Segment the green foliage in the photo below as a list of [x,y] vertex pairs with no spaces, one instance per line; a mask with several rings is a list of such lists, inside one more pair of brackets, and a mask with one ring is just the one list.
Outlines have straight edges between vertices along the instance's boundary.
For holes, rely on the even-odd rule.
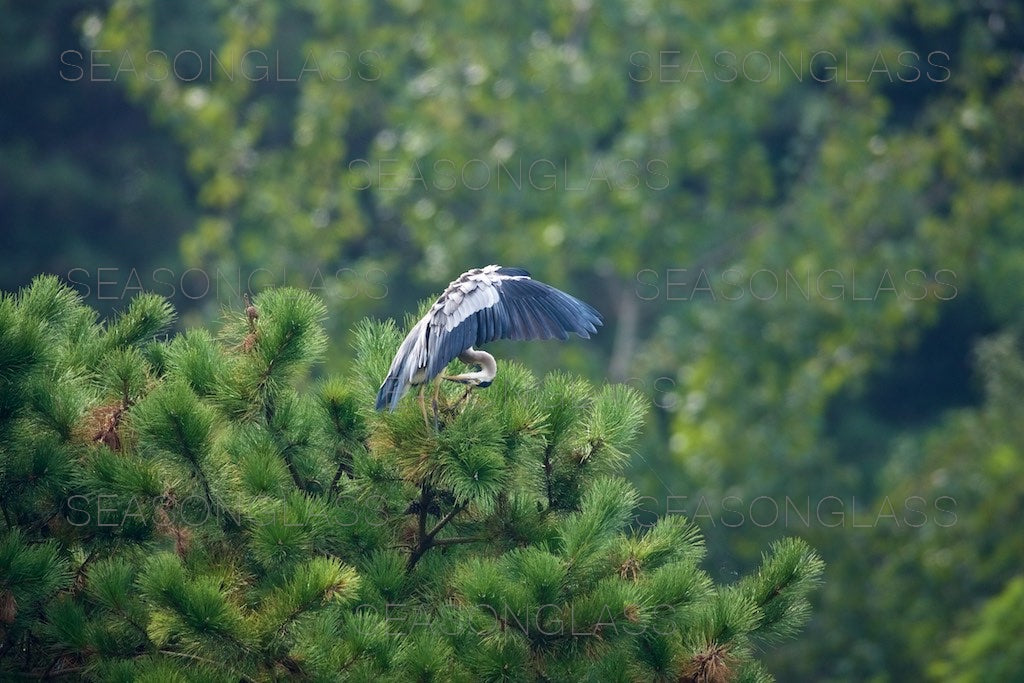
[[1008,582],[1002,592],[985,603],[971,624],[972,630],[965,635],[954,638],[949,644],[948,659],[935,661],[929,668],[929,674],[937,680],[947,680],[962,683],[983,680],[993,677],[1009,680],[1016,676],[1024,667],[1024,657],[1015,634],[1019,634],[1024,626],[1022,606],[1024,602],[1024,578],[1017,576]]
[[[106,10],[108,3],[85,0],[8,7],[1,33],[0,81],[11,96],[3,105],[4,128],[0,135],[0,184],[4,189],[4,242],[0,289],[9,290],[24,285],[39,271],[53,272],[77,283],[80,291],[106,311],[123,305],[128,297],[154,285],[154,268],[177,269],[176,244],[195,219],[194,192],[186,176],[186,152],[156,128],[122,90],[92,79],[86,62],[93,46],[80,32],[86,19]],[[56,298],[42,305],[58,311]]]
[[[31,330],[0,390],[8,415],[0,471],[0,643],[3,675],[75,675],[86,680],[533,680],[766,679],[754,660],[754,644],[793,634],[808,617],[806,598],[822,574],[821,560],[801,542],[791,540],[772,547],[757,574],[721,587],[700,566],[705,551],[697,526],[680,516],[643,529],[637,525],[638,492],[615,472],[622,470],[645,414],[639,394],[622,386],[597,389],[566,374],[551,375],[541,383],[513,363],[489,391],[444,387],[439,396],[439,431],[425,424],[414,399],[405,400],[394,414],[373,412],[374,379],[399,341],[393,324],[363,323],[351,377],[333,376],[299,390],[325,345],[320,302],[296,290],[265,291],[242,317],[228,311],[218,336],[196,329],[164,342],[147,339],[172,316],[165,304],[147,296],[111,325],[63,326],[69,314],[86,321],[77,298],[44,278],[0,308],[11,324],[4,333]],[[47,352],[48,347],[69,348],[74,334],[76,353]],[[58,301],[45,307],[40,292]],[[41,392],[42,381],[60,392]]]
[[[1020,558],[1024,550],[1020,535],[1004,533],[1006,521],[1018,519],[1024,510],[1024,407],[1019,399],[1024,388],[1024,361],[1020,333],[1008,332],[983,340],[974,356],[986,391],[982,406],[952,412],[943,422],[899,444],[886,468],[880,473],[881,487],[877,500],[913,504],[913,512],[899,511],[900,523],[883,524],[859,546],[835,557],[822,601],[827,605],[843,606],[848,598],[835,592],[832,581],[863,581],[866,599],[851,607],[865,641],[880,643],[872,653],[874,662],[887,662],[888,672],[910,676],[921,670],[931,680],[996,680],[1015,677],[1020,668],[1022,649],[1017,641],[1002,639],[1015,631],[1008,614],[1019,595]],[[827,631],[839,617],[834,606],[832,616],[819,612],[817,624]],[[838,657],[849,645],[829,640],[826,647]],[[913,624],[913,628],[903,629],[900,620]]]
[[150,339],[168,327],[174,319],[174,312],[168,300],[154,294],[141,294],[131,300],[126,310],[109,325],[100,341],[102,352],[109,352],[140,344]]
[[[4,624],[14,624],[13,633],[26,627],[28,620],[24,615],[30,615],[46,600],[53,597],[59,589],[66,587],[69,583],[68,560],[60,554],[56,543],[51,541],[33,545],[19,528],[7,529],[0,539],[0,574],[3,578],[2,610]],[[20,621],[18,617],[19,612],[23,615]]]
[[[494,260],[523,266],[596,304],[612,324],[592,344],[517,348],[541,381],[507,363],[489,393],[486,457],[438,450],[412,410],[380,423],[357,408],[383,375],[387,352],[343,380],[348,392],[326,401],[340,427],[319,429],[312,402],[277,391],[293,374],[269,361],[285,350],[274,339],[241,362],[232,348],[258,342],[240,312],[224,343],[198,329],[184,346],[124,343],[141,328],[103,342],[126,362],[138,347],[149,365],[94,367],[93,311],[73,305],[55,281],[32,289],[16,322],[13,299],[0,303],[0,438],[23,444],[40,428],[52,437],[0,463],[21,483],[9,513],[20,520],[50,509],[78,460],[62,443],[83,422],[109,446],[135,448],[129,435],[105,427],[166,375],[190,387],[199,401],[232,417],[197,470],[183,463],[125,463],[104,455],[84,459],[93,492],[149,491],[167,475],[185,497],[201,491],[200,470],[233,519],[254,504],[263,514],[292,487],[366,503],[365,479],[396,497],[405,487],[394,458],[442,479],[475,507],[502,509],[501,533],[553,536],[537,506],[577,508],[589,474],[622,475],[628,450],[605,440],[616,416],[588,408],[602,392],[549,382],[548,368],[633,380],[658,406],[642,448],[643,464],[625,472],[645,492],[701,493],[718,521],[722,500],[842,500],[846,504],[921,496],[959,501],[957,528],[857,531],[849,525],[808,530],[841,580],[826,587],[828,624],[778,653],[768,667],[796,680],[921,679],[951,631],[963,636],[977,607],[1002,591],[1021,552],[1013,537],[1020,435],[997,424],[970,379],[969,352],[981,336],[1019,326],[1024,235],[1024,89],[1020,86],[1024,15],[1021,3],[901,0],[893,2],[530,2],[493,9],[425,3],[230,3],[75,0],[5,7],[0,80],[6,93],[0,141],[6,259],[1,276],[18,285],[43,268],[64,274],[99,305],[144,287],[177,293],[179,304],[213,311],[226,301],[184,296],[176,267],[234,274],[256,292],[273,283],[320,290],[331,304],[329,368],[347,367],[357,319],[403,311],[465,267]],[[780,530],[704,525],[716,579],[749,570]],[[363,519],[340,535],[349,548],[367,545],[374,531]],[[394,343],[387,323],[363,325],[383,348]],[[103,290],[96,265],[122,265]],[[490,485],[527,492],[494,502]],[[388,457],[362,443],[380,432]],[[609,663],[601,675],[620,679],[630,673]],[[541,468],[530,460],[538,442],[546,444]],[[67,372],[21,372],[55,362]],[[495,470],[498,438],[507,463]],[[82,413],[93,399],[108,407]]]
[[738,589],[751,603],[760,606],[763,615],[754,635],[768,641],[783,639],[794,635],[808,619],[811,608],[805,597],[823,574],[824,566],[820,558],[801,541],[791,538],[774,544],[768,554],[764,555],[762,567],[755,575],[744,579]]

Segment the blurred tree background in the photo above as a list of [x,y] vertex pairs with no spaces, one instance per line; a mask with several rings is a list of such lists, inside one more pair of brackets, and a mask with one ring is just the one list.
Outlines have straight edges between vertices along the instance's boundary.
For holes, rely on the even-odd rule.
[[90,304],[112,308],[141,289],[170,296],[188,324],[239,304],[242,291],[286,284],[311,289],[328,300],[334,368],[350,357],[350,328],[364,315],[400,317],[465,269],[494,262],[520,266],[598,306],[609,322],[594,344],[509,348],[539,374],[558,366],[637,385],[657,406],[634,476],[653,515],[684,511],[703,527],[717,578],[744,573],[768,541],[791,533],[806,537],[827,561],[826,587],[808,634],[771,654],[768,667],[783,680],[1003,680],[1024,674],[1024,647],[1006,622],[1024,609],[1024,540],[1014,527],[1024,512],[1022,308],[1024,265],[1024,7],[1002,0],[681,3],[652,0],[508,4],[392,2],[59,1],[3,4],[0,124],[1,287],[12,290],[43,270],[74,283]]

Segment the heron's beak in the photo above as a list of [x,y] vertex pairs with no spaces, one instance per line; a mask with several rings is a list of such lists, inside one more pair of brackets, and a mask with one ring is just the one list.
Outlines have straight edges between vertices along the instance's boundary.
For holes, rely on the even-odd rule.
[[476,378],[461,375],[457,375],[455,376],[443,376],[443,379],[449,381],[465,385],[476,386],[480,383]]

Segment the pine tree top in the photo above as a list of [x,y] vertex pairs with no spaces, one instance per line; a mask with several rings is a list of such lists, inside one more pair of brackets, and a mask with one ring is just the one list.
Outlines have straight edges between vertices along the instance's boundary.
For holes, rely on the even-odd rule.
[[226,315],[215,334],[198,328],[161,340],[175,314],[161,298],[143,294],[107,324],[54,277],[43,277],[0,302],[0,672],[106,680],[267,680],[279,678],[330,680],[602,680],[769,681],[754,652],[796,632],[808,618],[807,596],[822,574],[821,560],[799,540],[787,539],[768,548],[760,570],[732,585],[716,586],[700,565],[704,552],[699,530],[683,517],[669,517],[646,529],[637,521],[638,493],[621,476],[647,409],[638,393],[622,385],[598,386],[560,372],[538,379],[523,366],[506,361],[491,388],[464,395],[461,386],[442,387],[438,431],[425,424],[413,399],[392,413],[373,411],[373,399],[400,336],[393,322],[363,321],[356,330],[353,368],[347,375],[311,380],[311,370],[325,351],[324,304],[306,291],[268,290]]

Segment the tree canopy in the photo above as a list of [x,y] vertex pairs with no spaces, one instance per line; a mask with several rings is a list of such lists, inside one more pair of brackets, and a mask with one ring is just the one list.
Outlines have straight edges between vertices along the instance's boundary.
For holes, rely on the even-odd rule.
[[121,317],[104,326],[70,289],[51,276],[0,300],[0,432],[4,436],[0,464],[0,632],[1,672],[47,677],[77,675],[89,680],[468,680],[772,680],[754,658],[754,650],[795,634],[809,615],[808,593],[821,580],[822,560],[794,537],[771,545],[757,573],[718,587],[700,566],[704,553],[700,529],[679,515],[645,527],[635,524],[639,495],[619,474],[644,417],[642,397],[622,384],[596,388],[563,372],[539,381],[522,366],[508,365],[491,392],[458,398],[459,387],[443,393],[440,430],[425,424],[411,399],[394,413],[372,410],[376,382],[399,338],[394,324],[366,321],[356,332],[356,357],[350,375],[330,377],[303,392],[296,386],[325,349],[322,302],[300,289],[267,289],[246,310],[230,313],[215,336],[200,327],[163,342],[151,339],[174,318],[168,303],[151,294],[135,298]]

